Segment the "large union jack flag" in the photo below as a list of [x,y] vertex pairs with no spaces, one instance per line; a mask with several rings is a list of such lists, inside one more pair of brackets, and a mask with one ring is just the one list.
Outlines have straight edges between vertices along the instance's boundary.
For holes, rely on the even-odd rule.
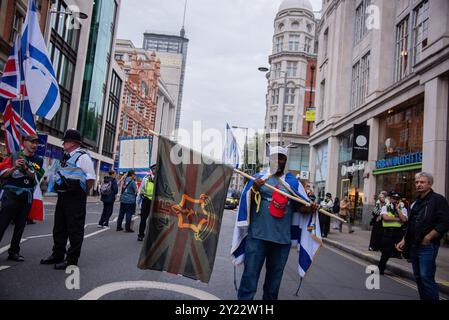
[[158,146],[158,167],[156,171],[156,182],[149,222],[138,265],[138,268],[165,271],[208,283],[210,279],[214,263],[227,190],[233,173],[232,167],[214,163],[194,151],[161,137]]
[[[3,115],[5,131],[5,140],[8,153],[18,152],[20,149],[21,136],[30,135],[36,135],[36,129],[33,115],[30,106],[28,97],[23,79],[23,73],[20,67],[19,60],[20,48],[19,41],[16,41],[12,49],[9,57],[5,66],[4,71],[0,80],[0,111]],[[20,96],[22,93],[22,99]]]

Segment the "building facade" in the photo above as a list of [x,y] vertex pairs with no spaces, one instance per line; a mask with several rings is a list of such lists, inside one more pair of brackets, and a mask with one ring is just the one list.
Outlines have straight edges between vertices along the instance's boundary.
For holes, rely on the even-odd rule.
[[274,22],[273,51],[269,57],[270,71],[267,75],[268,82],[267,103],[265,122],[265,130],[267,134],[267,142],[271,145],[281,144],[285,146],[290,146],[288,165],[288,169],[294,173],[298,174],[302,171],[308,174],[309,170],[309,148],[307,140],[311,130],[305,118],[307,107],[313,107],[315,79],[316,51],[315,40],[316,22],[311,3],[307,0],[285,0],[280,6]]
[[[448,124],[449,84],[449,2],[445,0],[401,0],[397,1],[377,0],[323,0],[322,18],[318,26],[319,42],[317,70],[317,117],[314,130],[309,140],[311,147],[311,178],[320,197],[327,191],[338,197],[349,196],[357,220],[364,226],[368,225],[377,194],[382,190],[399,192],[410,201],[414,199],[414,175],[420,171],[430,172],[435,176],[434,190],[449,197],[448,178],[449,171]],[[369,137],[357,135],[354,125],[365,125],[369,131]],[[354,155],[354,150],[368,147],[367,156],[362,160]]]
[[156,53],[161,62],[161,76],[170,94],[174,99],[177,107],[176,108],[175,129],[179,129],[184,84],[185,72],[187,58],[188,42],[189,41],[185,36],[185,31],[183,26],[179,35],[150,32],[144,32],[143,47],[144,50]]

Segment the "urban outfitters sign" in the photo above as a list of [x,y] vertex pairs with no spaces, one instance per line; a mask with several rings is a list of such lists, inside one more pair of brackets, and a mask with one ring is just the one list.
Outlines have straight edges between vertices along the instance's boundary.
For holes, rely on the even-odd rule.
[[380,160],[376,161],[376,169],[380,169],[399,166],[404,165],[408,165],[416,163],[421,163],[422,161],[422,152],[415,152],[417,153],[412,153],[408,154]]

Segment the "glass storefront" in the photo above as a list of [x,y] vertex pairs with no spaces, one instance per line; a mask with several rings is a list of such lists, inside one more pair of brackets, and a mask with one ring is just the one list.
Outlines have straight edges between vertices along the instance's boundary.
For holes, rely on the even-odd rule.
[[424,107],[422,100],[411,104],[412,105],[406,109],[395,111],[390,110],[387,114],[381,117],[379,123],[379,158],[376,162],[376,168],[373,172],[376,177],[376,195],[383,191],[395,191],[401,193],[401,195],[410,201],[415,197],[414,182],[414,178],[415,174],[421,171],[422,162],[423,129]]
[[328,143],[326,142],[318,146],[317,145],[316,158],[316,162],[315,183],[314,190],[316,197],[317,195],[317,200],[325,198],[325,194],[326,192],[325,187],[327,178],[328,162]]

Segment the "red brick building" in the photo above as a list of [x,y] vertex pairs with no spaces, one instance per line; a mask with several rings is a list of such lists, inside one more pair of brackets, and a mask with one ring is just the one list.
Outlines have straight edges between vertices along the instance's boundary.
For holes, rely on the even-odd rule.
[[[315,107],[315,99],[316,77],[316,59],[308,59],[306,74],[306,82],[305,86],[306,86],[304,98],[304,116],[306,113],[307,108],[311,107]],[[300,134],[305,135],[310,135],[313,129],[313,123],[304,121],[302,131]]]

